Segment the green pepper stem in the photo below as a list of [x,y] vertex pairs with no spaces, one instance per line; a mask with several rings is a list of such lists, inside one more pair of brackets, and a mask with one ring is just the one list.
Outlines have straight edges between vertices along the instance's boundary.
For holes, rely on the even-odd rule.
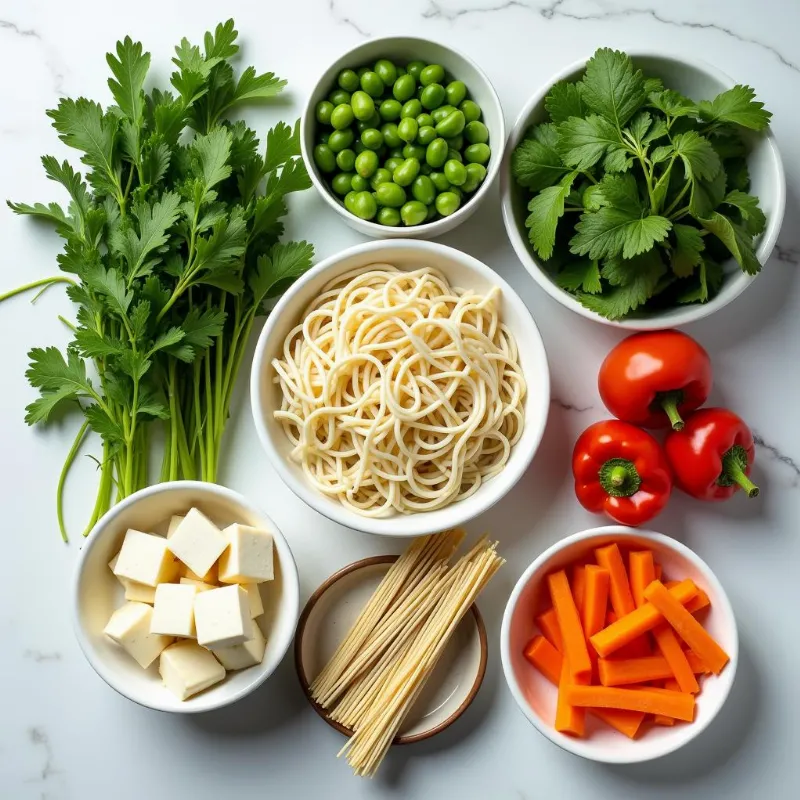
[[622,466],[613,466],[609,473],[609,479],[612,486],[616,487],[620,487],[624,485],[628,476],[628,470]]
[[618,497],[630,497],[638,491],[641,485],[641,479],[634,465],[630,460],[619,458],[611,458],[603,464],[598,473],[598,477],[602,488],[609,496]]
[[748,464],[747,453],[741,446],[735,445],[724,454],[722,462],[723,464],[723,475],[726,481],[719,481],[723,485],[730,485],[734,483],[741,487],[750,499],[759,496],[759,488],[750,480],[745,471]]
[[681,431],[684,427],[684,422],[676,406],[683,401],[683,390],[676,390],[661,393],[657,397],[657,401],[668,417],[674,431]]

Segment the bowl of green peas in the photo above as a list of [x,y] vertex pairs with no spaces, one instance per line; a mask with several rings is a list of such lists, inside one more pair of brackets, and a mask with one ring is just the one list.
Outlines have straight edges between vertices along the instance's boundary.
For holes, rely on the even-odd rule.
[[370,40],[345,53],[326,70],[311,93],[301,119],[301,148],[311,179],[324,201],[351,227],[365,235],[378,238],[405,237],[432,238],[454,228],[474,213],[500,168],[505,140],[504,119],[498,96],[484,72],[467,56],[433,41],[411,37],[388,37]]

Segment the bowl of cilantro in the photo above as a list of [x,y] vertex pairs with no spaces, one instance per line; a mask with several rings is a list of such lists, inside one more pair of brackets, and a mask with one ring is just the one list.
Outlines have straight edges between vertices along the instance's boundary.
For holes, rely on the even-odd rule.
[[771,116],[749,86],[739,85],[709,64],[661,55],[600,49],[592,57],[567,67],[530,99],[518,118],[509,139],[500,179],[504,221],[516,254],[540,286],[562,305],[594,321],[635,330],[670,328],[703,318],[734,300],[754,279],[774,248],[784,214],[786,189],[783,165],[769,123]]

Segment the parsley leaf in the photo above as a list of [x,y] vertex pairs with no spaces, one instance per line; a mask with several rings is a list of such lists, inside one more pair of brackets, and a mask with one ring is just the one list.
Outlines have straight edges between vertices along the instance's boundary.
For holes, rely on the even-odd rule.
[[763,212],[759,207],[758,198],[747,194],[742,191],[735,190],[728,193],[722,202],[725,204],[734,206],[738,209],[744,222],[744,226],[748,233],[755,236],[763,232],[766,227],[766,218]]
[[716,262],[704,257],[689,284],[677,297],[677,302],[681,304],[694,303],[704,303],[717,293],[722,284],[724,277],[722,267]]
[[713,234],[725,245],[741,268],[747,273],[751,275],[757,274],[761,269],[761,265],[758,260],[753,249],[752,236],[747,230],[732,222],[727,216],[715,211],[706,219],[699,219],[700,224],[708,231]]
[[123,41],[117,42],[116,57],[110,53],[105,57],[114,77],[108,80],[109,87],[120,110],[132,123],[139,124],[144,112],[144,96],[143,87],[150,63],[150,53],[143,53],[141,42],[134,43],[128,35]]
[[606,48],[597,51],[587,63],[585,74],[580,85],[581,96],[585,104],[594,112],[605,118],[620,130],[644,103],[646,99],[643,73],[639,70],[635,70],[629,56],[622,52]]
[[581,94],[577,84],[564,81],[560,81],[553,85],[543,103],[553,122],[557,124],[564,122],[571,117],[584,117],[586,109],[581,98]]
[[572,292],[581,291],[591,294],[599,294],[602,290],[601,279],[598,262],[586,259],[569,262],[557,275],[556,282],[560,287]]
[[547,123],[535,127],[528,132],[523,140],[513,152],[511,162],[512,172],[518,184],[534,191],[538,191],[556,183],[567,171],[556,148],[560,136],[555,125]]
[[672,256],[670,265],[674,274],[679,277],[686,277],[692,274],[695,267],[703,260],[701,255],[705,246],[700,231],[692,226],[677,223],[672,226],[676,241]]
[[755,101],[755,92],[751,87],[744,85],[737,85],[732,88],[720,94],[711,101],[701,101],[698,106],[701,119],[714,123],[730,123],[754,130],[760,131],[767,127],[770,121],[772,114],[764,109],[763,103]]
[[268,99],[278,95],[285,87],[288,82],[277,77],[271,72],[258,75],[253,67],[249,67],[242,72],[236,87],[232,102],[239,102],[257,99]]
[[700,179],[705,180],[711,180],[718,174],[721,168],[721,163],[718,155],[708,140],[694,131],[690,131],[674,136],[672,144],[676,155],[681,158],[684,164],[687,176],[692,180]]
[[[610,122],[598,115],[591,115],[585,118],[574,117],[558,126],[558,151],[565,164],[580,171],[592,168],[607,153],[616,154],[621,152],[625,160],[624,146],[618,131]],[[618,162],[614,162],[614,166],[618,166]]]
[[314,254],[313,246],[306,241],[275,245],[270,252],[259,257],[256,270],[250,280],[250,288],[253,293],[256,304],[260,306],[264,299],[274,296],[284,291],[296,279],[309,269],[312,263]]
[[576,226],[576,234],[570,241],[570,251],[577,255],[588,255],[589,259],[597,260],[622,255],[625,259],[630,259],[651,249],[655,243],[665,239],[672,226],[669,220],[658,215],[643,216],[631,212],[631,210],[605,206],[595,212],[583,214]]
[[530,213],[526,225],[529,230],[529,240],[538,254],[545,260],[551,257],[555,243],[556,231],[559,219],[563,216],[565,200],[569,194],[577,173],[571,172],[555,186],[548,187],[532,198],[528,205]]

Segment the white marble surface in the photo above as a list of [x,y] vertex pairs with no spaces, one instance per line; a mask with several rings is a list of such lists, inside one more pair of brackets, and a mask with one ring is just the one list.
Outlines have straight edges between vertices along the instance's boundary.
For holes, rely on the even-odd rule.
[[[10,800],[80,798],[248,797],[471,798],[770,798],[797,797],[800,703],[798,667],[800,445],[798,353],[800,334],[800,234],[798,224],[800,52],[800,5],[794,0],[508,0],[467,0],[219,2],[0,0],[0,186],[2,196],[29,201],[54,198],[55,187],[40,173],[39,155],[64,152],[43,113],[63,94],[107,99],[105,53],[117,39],[129,33],[154,54],[155,74],[164,81],[172,46],[185,35],[196,41],[214,23],[233,14],[244,39],[244,59],[289,79],[291,92],[285,105],[248,115],[259,131],[277,118],[294,119],[316,76],[340,51],[368,36],[409,32],[451,43],[476,58],[496,85],[510,124],[528,96],[554,72],[600,45],[657,47],[705,59],[753,86],[770,109],[788,173],[789,203],[779,247],[758,281],[734,304],[689,330],[711,351],[716,368],[715,401],[728,403],[750,422],[758,435],[756,478],[763,488],[759,501],[707,506],[676,496],[657,527],[685,542],[707,559],[727,588],[737,614],[742,642],[740,675],[720,718],[691,748],[659,762],[630,768],[601,766],[567,755],[537,734],[516,708],[503,682],[498,653],[499,625],[505,600],[518,575],[543,548],[562,536],[597,522],[574,501],[568,457],[578,431],[603,415],[595,385],[596,367],[619,335],[563,310],[540,291],[518,263],[504,234],[496,191],[469,226],[442,239],[487,261],[516,287],[538,320],[549,355],[553,378],[552,416],[540,451],[527,475],[504,503],[470,526],[499,536],[508,564],[481,599],[492,645],[487,679],[475,703],[456,726],[432,741],[394,751],[375,781],[358,781],[335,755],[342,740],[305,705],[288,657],[269,684],[235,707],[196,718],[171,717],[140,708],[112,692],[87,665],[72,635],[69,602],[72,572],[80,542],[62,546],[55,527],[53,498],[58,471],[74,434],[73,421],[46,431],[26,428],[22,409],[33,395],[23,376],[28,347],[67,341],[56,314],[70,314],[70,304],[56,288],[31,306],[21,297],[0,308],[3,579],[0,586],[0,797]],[[306,509],[274,476],[256,441],[246,398],[241,392],[229,430],[223,480],[266,508],[286,532],[298,560],[304,599],[328,574],[357,557],[396,549],[396,545],[342,529]],[[58,241],[1,207],[1,286],[7,287],[53,273]],[[321,257],[360,241],[309,191],[295,206],[290,233],[312,238]],[[67,514],[74,530],[84,518],[92,495],[93,465],[84,457],[68,483]]]

